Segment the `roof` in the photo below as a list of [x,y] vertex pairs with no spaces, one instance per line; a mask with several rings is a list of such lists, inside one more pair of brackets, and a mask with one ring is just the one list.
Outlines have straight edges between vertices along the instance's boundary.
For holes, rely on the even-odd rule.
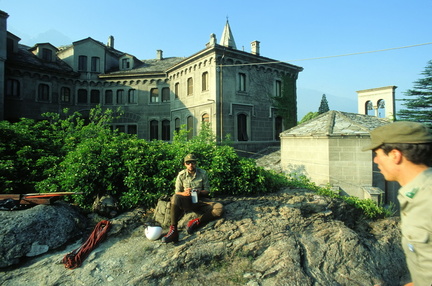
[[116,71],[105,74],[105,76],[114,75],[130,75],[134,74],[153,73],[157,73],[159,72],[164,73],[167,69],[181,61],[184,60],[184,57],[170,57],[168,58],[158,59],[140,60],[141,64],[134,68],[129,70]]
[[234,48],[232,49],[237,49],[235,42],[234,37],[231,30],[228,20],[227,20],[224,28],[220,42],[220,45],[227,47]]
[[373,116],[331,110],[313,119],[287,130],[281,133],[281,137],[305,137],[336,136],[365,135],[369,136],[370,132],[377,127],[387,124],[392,122],[388,119],[382,118],[378,118]]
[[31,52],[29,47],[24,45],[18,44],[18,53],[12,53],[8,54],[7,61],[9,65],[11,64],[22,67],[27,69],[31,69],[42,70],[60,73],[64,73],[75,74],[72,68],[64,62],[56,57],[54,61],[47,61],[39,58]]

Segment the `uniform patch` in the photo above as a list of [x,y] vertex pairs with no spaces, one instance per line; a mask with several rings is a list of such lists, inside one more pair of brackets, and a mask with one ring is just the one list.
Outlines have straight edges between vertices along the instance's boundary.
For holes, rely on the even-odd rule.
[[410,198],[413,198],[419,190],[419,188],[415,188],[405,193],[405,197],[406,196]]

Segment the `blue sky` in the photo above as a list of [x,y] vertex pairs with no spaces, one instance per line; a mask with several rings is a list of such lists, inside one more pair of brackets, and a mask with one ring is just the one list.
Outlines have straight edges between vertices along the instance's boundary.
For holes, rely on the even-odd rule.
[[[66,45],[88,37],[106,43],[110,35],[114,36],[116,49],[135,55],[139,59],[155,58],[157,49],[163,50],[164,57],[177,56],[189,56],[204,48],[209,39],[211,33],[215,33],[219,42],[227,16],[238,48],[250,52],[250,42],[259,40],[261,55],[277,60],[284,61],[303,67],[298,80],[298,117],[299,121],[308,111],[318,111],[322,95],[326,94],[330,109],[357,113],[357,91],[367,89],[393,85],[397,86],[396,98],[401,99],[405,91],[413,87],[413,82],[421,77],[421,73],[432,58],[432,22],[430,16],[432,12],[432,0],[403,1],[399,0],[313,0],[296,1],[288,0],[263,0],[171,1],[124,0],[120,1],[104,0],[70,1],[48,0],[0,0],[0,9],[9,14],[8,30],[22,39],[20,43],[32,46],[36,43],[49,42],[56,46]],[[357,55],[332,57],[355,53],[362,53]],[[414,45],[421,45],[415,47],[395,49]],[[363,52],[386,50],[372,53]]]

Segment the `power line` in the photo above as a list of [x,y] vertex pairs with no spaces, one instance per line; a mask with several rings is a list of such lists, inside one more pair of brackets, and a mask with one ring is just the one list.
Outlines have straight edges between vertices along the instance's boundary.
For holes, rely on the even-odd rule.
[[399,47],[383,49],[370,51],[360,52],[345,54],[329,56],[318,57],[301,59],[297,59],[285,61],[273,61],[258,63],[233,64],[231,65],[220,65],[224,67],[235,66],[259,65],[283,63],[289,64],[290,62],[303,61],[314,60],[332,58],[349,56],[365,54],[381,52],[384,52],[394,50],[410,48],[422,46],[427,45],[432,45],[432,41],[427,43],[418,44],[412,45]]

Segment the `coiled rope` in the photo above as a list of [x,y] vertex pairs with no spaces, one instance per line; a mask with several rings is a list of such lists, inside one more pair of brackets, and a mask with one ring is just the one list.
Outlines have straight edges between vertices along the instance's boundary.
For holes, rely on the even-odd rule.
[[65,256],[63,259],[63,263],[65,264],[65,268],[72,269],[79,267],[92,250],[96,248],[100,242],[104,240],[107,234],[111,224],[108,220],[102,220],[97,224],[87,240],[87,241],[78,248],[67,254]]

